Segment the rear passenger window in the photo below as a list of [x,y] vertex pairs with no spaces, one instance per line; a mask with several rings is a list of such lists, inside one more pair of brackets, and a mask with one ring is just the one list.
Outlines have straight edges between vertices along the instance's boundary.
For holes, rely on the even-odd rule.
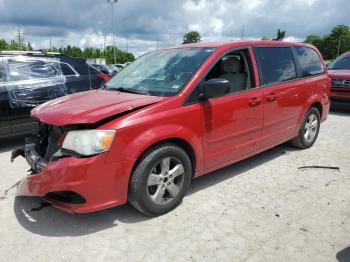
[[313,50],[309,48],[301,47],[295,47],[296,52],[298,59],[299,59],[302,71],[302,75],[303,77],[316,75],[324,72],[323,66],[317,53]]
[[76,75],[76,74],[73,70],[69,65],[64,63],[60,63],[61,68],[64,75],[67,76]]
[[280,82],[295,79],[296,77],[296,70],[294,61],[291,49],[288,47],[258,47],[254,49],[257,59],[260,76],[261,84],[266,85]]

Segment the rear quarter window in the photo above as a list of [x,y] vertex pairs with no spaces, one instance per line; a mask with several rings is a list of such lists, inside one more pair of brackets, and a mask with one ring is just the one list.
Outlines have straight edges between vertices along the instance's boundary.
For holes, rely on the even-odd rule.
[[66,76],[70,76],[78,74],[67,64],[65,63],[60,63],[61,68],[64,75]]
[[12,81],[18,81],[34,79],[38,79],[55,77],[61,74],[53,64],[41,60],[34,60],[8,59],[9,76]]
[[296,69],[294,61],[292,52],[290,47],[255,47],[254,50],[257,59],[260,77],[261,81],[261,85],[267,85],[281,82],[294,79],[296,78]]
[[313,49],[304,47],[294,47],[301,67],[303,77],[312,76],[320,74],[322,74],[324,71],[323,65],[317,53]]

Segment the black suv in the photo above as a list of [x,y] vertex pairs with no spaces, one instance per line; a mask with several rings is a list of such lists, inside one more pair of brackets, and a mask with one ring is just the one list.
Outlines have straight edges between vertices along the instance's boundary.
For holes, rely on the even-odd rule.
[[20,135],[30,133],[36,125],[29,117],[31,109],[36,106],[47,101],[69,94],[95,89],[100,87],[110,78],[86,63],[86,59],[80,58],[74,58],[56,53],[50,53],[38,51],[29,52],[13,51],[2,51],[0,54],[0,138]]

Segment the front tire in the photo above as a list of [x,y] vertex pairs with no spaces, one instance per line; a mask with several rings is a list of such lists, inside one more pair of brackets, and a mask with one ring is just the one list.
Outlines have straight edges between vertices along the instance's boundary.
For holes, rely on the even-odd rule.
[[302,124],[299,131],[298,136],[296,137],[292,140],[291,141],[294,146],[298,148],[304,149],[312,147],[318,136],[320,128],[320,113],[318,109],[314,107],[311,107],[306,114]]
[[165,143],[149,149],[140,160],[133,172],[129,185],[128,202],[142,213],[149,216],[155,216],[167,213],[177,207],[181,202],[191,181],[192,169],[190,159],[183,149],[171,143]]

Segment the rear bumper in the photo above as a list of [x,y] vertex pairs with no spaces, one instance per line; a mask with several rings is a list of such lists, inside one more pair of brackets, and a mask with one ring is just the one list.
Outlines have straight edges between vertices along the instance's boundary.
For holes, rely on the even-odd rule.
[[[106,163],[107,154],[102,154],[97,156],[86,158],[67,157],[54,161],[50,161],[43,166],[43,159],[35,152],[35,148],[31,146],[26,146],[25,150],[25,154],[27,161],[36,173],[25,177],[21,182],[17,191],[17,196],[40,196],[52,203],[56,207],[72,213],[80,213],[91,212],[123,204],[127,201],[128,177],[123,171],[124,167],[122,163]],[[84,201],[73,201],[69,198],[52,198],[61,192],[70,192],[77,196],[81,197]]]

